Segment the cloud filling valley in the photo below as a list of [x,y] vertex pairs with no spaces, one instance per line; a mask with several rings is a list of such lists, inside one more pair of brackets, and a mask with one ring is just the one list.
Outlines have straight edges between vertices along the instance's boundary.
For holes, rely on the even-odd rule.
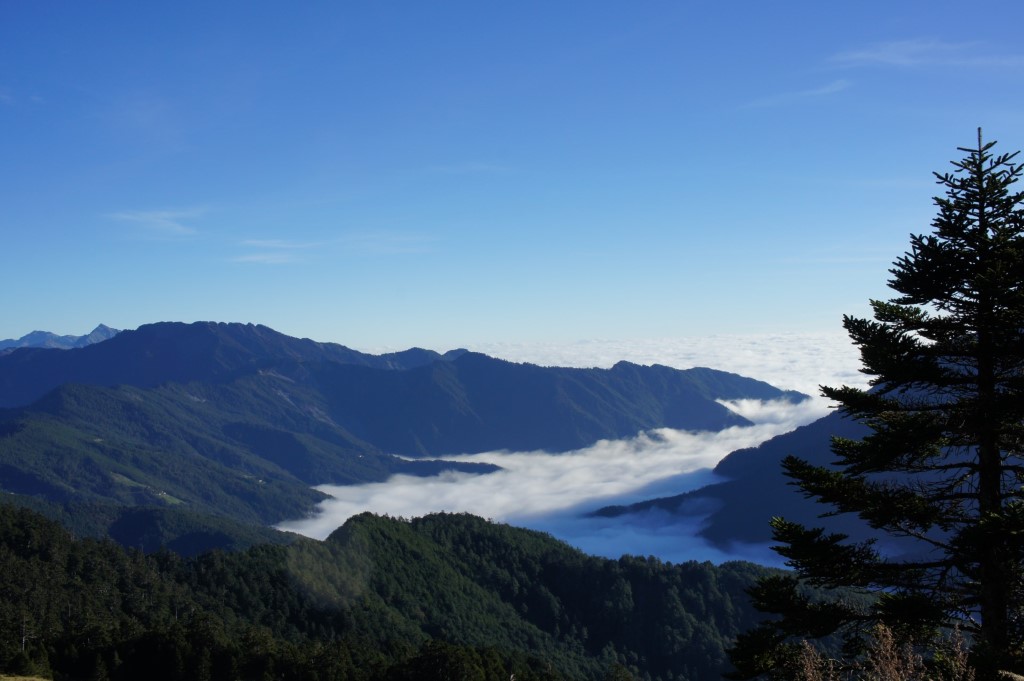
[[[739,558],[777,564],[779,559],[763,546],[736,547],[727,555],[694,536],[701,519],[670,516],[660,511],[609,518],[591,516],[590,512],[609,505],[620,505],[683,493],[715,481],[711,468],[729,452],[753,446],[826,415],[829,407],[819,396],[797,404],[744,400],[722,403],[753,422],[753,426],[729,428],[719,432],[691,432],[660,428],[623,440],[605,440],[583,449],[564,453],[499,451],[443,457],[453,461],[496,464],[502,470],[482,475],[449,471],[430,478],[396,474],[385,482],[347,486],[325,485],[317,488],[333,497],[321,503],[314,517],[282,523],[279,528],[323,539],[348,518],[363,511],[415,518],[433,512],[466,512],[497,521],[545,531],[591,554],[617,557],[623,554],[652,555],[675,562],[690,559],[720,561]],[[818,384],[864,384],[854,350],[842,336],[789,334],[772,336],[719,336],[714,338],[627,342],[597,341],[566,345],[516,345],[473,348],[497,357],[546,365],[577,366],[609,366],[622,359],[647,364],[657,363],[675,367],[704,366],[737,373],[814,395]]]

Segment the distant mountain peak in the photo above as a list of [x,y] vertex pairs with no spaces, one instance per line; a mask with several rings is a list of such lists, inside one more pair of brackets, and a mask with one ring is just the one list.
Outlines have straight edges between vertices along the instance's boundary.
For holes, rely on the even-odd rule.
[[108,326],[100,324],[88,334],[79,336],[71,335],[59,335],[51,332],[35,330],[17,339],[0,340],[0,351],[10,349],[27,347],[61,349],[73,349],[82,347],[107,340],[121,332]]

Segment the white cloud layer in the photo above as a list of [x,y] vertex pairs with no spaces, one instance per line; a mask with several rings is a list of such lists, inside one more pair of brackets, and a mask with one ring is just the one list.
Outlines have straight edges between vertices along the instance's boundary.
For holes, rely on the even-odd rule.
[[[504,522],[546,531],[592,554],[616,557],[625,553],[656,556],[673,561],[692,559],[720,561],[739,557],[769,563],[778,560],[764,547],[738,547],[728,555],[707,546],[693,535],[700,521],[649,514],[620,518],[590,518],[587,513],[602,507],[679,494],[714,481],[710,469],[729,452],[754,445],[825,415],[829,406],[818,398],[797,404],[743,400],[722,403],[751,420],[756,425],[713,433],[658,429],[627,440],[603,441],[585,449],[562,454],[539,452],[495,452],[449,457],[453,461],[493,463],[503,470],[485,475],[451,472],[428,478],[400,475],[378,484],[319,487],[332,496],[313,518],[284,523],[279,527],[322,539],[348,518],[364,511],[412,518],[436,511],[466,512]],[[710,366],[758,378],[783,387],[809,392],[819,383],[862,383],[851,348],[833,335],[781,335],[773,336],[721,336],[710,339],[684,339],[631,342],[597,341],[568,345],[506,345],[477,348],[496,356],[547,365],[608,366],[622,359],[646,364],[657,363],[679,367]]]
[[544,366],[597,367],[607,368],[622,360],[645,365],[658,364],[683,369],[700,366],[731,372],[765,381],[780,388],[797,390],[816,397],[819,385],[865,385],[865,377],[859,371],[859,354],[842,330],[828,333],[788,333],[666,338],[660,339],[586,340],[573,343],[487,343],[475,345],[472,350],[511,361],[532,363]]

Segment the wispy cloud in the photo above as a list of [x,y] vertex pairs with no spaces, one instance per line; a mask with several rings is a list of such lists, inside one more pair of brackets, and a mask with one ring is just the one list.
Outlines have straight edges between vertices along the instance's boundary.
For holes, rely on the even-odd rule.
[[427,235],[411,233],[375,231],[349,234],[322,241],[294,241],[282,239],[253,239],[241,241],[239,245],[245,252],[230,258],[230,262],[269,265],[285,265],[306,262],[312,254],[328,249],[334,254],[353,256],[380,256],[423,253],[430,252],[436,239]]
[[931,39],[908,39],[877,44],[858,50],[847,51],[835,55],[830,59],[834,63],[847,66],[863,66],[874,65],[904,67],[933,66],[999,67],[1017,67],[1024,66],[1024,54],[1002,54],[986,52],[984,44],[979,42],[952,43]]
[[322,245],[322,242],[296,242],[278,239],[254,239],[242,241],[242,245],[251,247],[284,250],[300,250],[312,248]]
[[781,93],[760,98],[747,103],[743,108],[760,108],[780,106],[795,103],[800,101],[809,100],[825,97],[844,91],[851,86],[851,82],[844,79],[839,79],[817,88]]
[[129,210],[112,213],[107,216],[112,219],[133,224],[149,236],[167,238],[183,237],[198,234],[197,230],[185,222],[200,217],[205,211],[201,209],[189,209],[187,210],[151,210],[145,211]]
[[503,173],[508,172],[510,168],[502,165],[482,162],[464,162],[461,163],[431,166],[427,169],[432,173],[457,175],[490,174]]
[[251,251],[231,258],[231,262],[272,265],[291,264],[304,261],[303,252],[323,246],[322,242],[299,242],[277,239],[254,239],[241,241],[241,245]]
[[270,265],[289,264],[300,262],[301,259],[293,253],[289,252],[259,252],[255,253],[250,253],[233,257],[230,261],[240,263],[249,263]]
[[351,253],[366,255],[388,255],[426,253],[434,250],[437,239],[430,235],[416,233],[380,231],[353,233],[343,236],[339,240],[340,245]]

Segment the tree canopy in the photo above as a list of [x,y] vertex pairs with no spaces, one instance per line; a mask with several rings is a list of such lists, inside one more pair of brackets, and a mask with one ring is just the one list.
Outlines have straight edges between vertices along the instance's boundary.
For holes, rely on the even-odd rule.
[[[739,679],[782,670],[803,638],[839,637],[848,656],[857,656],[870,628],[880,622],[907,639],[925,643],[956,625],[974,641],[973,658],[983,676],[998,668],[1020,672],[1024,663],[1024,572],[1021,568],[1024,530],[1024,265],[1024,194],[1014,188],[1022,172],[1015,153],[995,153],[995,142],[985,142],[979,128],[977,141],[949,172],[934,174],[945,195],[934,198],[938,211],[929,233],[911,235],[909,251],[895,261],[888,284],[896,295],[888,301],[872,300],[873,320],[846,316],[843,325],[860,351],[864,374],[871,376],[870,389],[825,386],[822,393],[837,403],[839,409],[868,426],[871,432],[861,440],[833,438],[834,466],[814,466],[794,456],[783,461],[785,472],[805,496],[826,505],[822,515],[857,514],[866,526],[863,539],[774,518],[776,549],[796,571],[796,577],[771,577],[752,591],[758,608],[781,616],[741,636],[731,655]],[[851,587],[875,596],[865,605],[842,599],[816,602],[802,593],[801,586]]]
[[752,564],[664,563],[654,558],[624,557],[617,561],[589,556],[547,535],[462,514],[440,514],[407,520],[362,514],[351,519],[324,542],[300,538],[288,546],[263,544],[233,553],[216,551],[187,559],[165,550],[147,555],[106,540],[75,539],[56,523],[5,502],[0,503],[0,668],[2,674],[31,674],[68,681],[153,679],[159,681],[291,679],[302,681],[396,681],[412,679],[518,679],[522,681],[597,681],[605,679],[648,681],[694,681],[718,677],[727,665],[725,648],[736,633],[754,625],[759,616],[744,597],[745,589],[770,570]]

